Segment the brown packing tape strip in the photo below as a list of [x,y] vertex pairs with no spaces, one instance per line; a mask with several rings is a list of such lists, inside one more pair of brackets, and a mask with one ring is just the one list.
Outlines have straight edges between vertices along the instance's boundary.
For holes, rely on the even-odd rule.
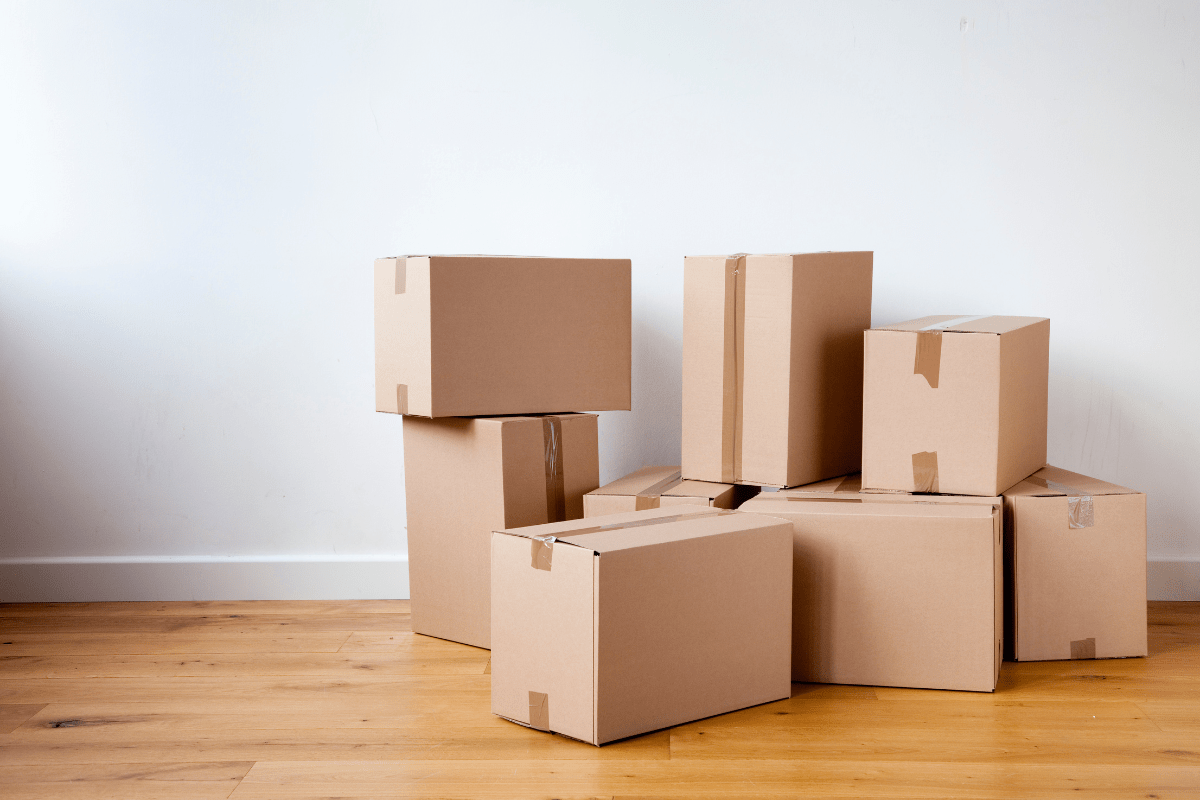
[[545,473],[547,508],[547,522],[559,522],[566,521],[564,475],[563,477],[562,428],[561,418],[554,416],[546,416],[542,418],[543,432]]
[[548,694],[530,691],[528,694],[529,706],[529,724],[532,728],[544,731],[549,731]]
[[1071,660],[1096,659],[1096,646],[1094,637],[1085,639],[1072,641],[1070,644]]
[[703,507],[695,511],[672,515],[590,527],[563,532],[562,536],[569,537],[593,533],[656,525],[682,521],[688,519],[736,514],[741,513],[732,510]]
[[1082,490],[1074,487],[1045,479],[1035,475],[1028,477],[1026,481],[1066,496],[1068,504],[1068,525],[1070,529],[1081,529],[1095,526],[1095,519],[1093,498]]
[[666,491],[674,487],[682,482],[681,471],[676,471],[667,477],[638,492],[635,497],[644,498],[657,498]]
[[408,414],[408,388],[406,384],[397,384],[396,392],[397,400],[397,413],[403,415]]
[[913,374],[924,376],[930,387],[936,389],[939,385],[942,338],[942,331],[917,331],[914,365]]
[[724,368],[722,383],[722,482],[733,483],[741,479],[742,404],[744,377],[745,280],[746,253],[739,253],[725,258],[727,287],[724,320],[725,337]]
[[939,478],[937,456],[936,451],[923,451],[912,454],[912,463],[914,492],[921,493],[937,493],[939,489]]
[[555,536],[547,536],[545,537],[533,537],[531,540],[531,566],[535,569],[546,571],[552,571],[553,545],[556,540]]
[[404,294],[406,291],[406,257],[399,257],[395,259],[396,264],[395,277],[395,294]]

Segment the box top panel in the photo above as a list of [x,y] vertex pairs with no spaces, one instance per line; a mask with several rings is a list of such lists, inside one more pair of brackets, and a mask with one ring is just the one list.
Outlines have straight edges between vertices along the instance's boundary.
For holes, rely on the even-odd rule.
[[599,417],[595,414],[570,412],[569,413],[528,415],[507,415],[484,417],[477,417],[469,418],[476,422],[482,422],[503,424],[509,422],[524,421],[534,419],[540,420],[545,417],[550,417],[564,419],[586,417]]
[[1018,483],[1003,493],[1005,497],[1026,496],[1082,496],[1139,494],[1139,492],[1119,485],[1047,465],[1033,475]]
[[919,501],[908,501],[866,500],[860,497],[850,496],[843,498],[811,497],[774,493],[750,499],[743,504],[739,513],[751,513],[767,516],[775,514],[818,514],[844,516],[952,518],[967,519],[990,519],[995,511],[995,503],[984,497],[982,503],[941,502],[931,496],[925,496]]
[[496,533],[571,545],[590,550],[598,554],[732,532],[774,527],[780,524],[778,520],[742,512],[702,507],[682,512],[675,506],[504,530]]
[[523,259],[530,259],[580,262],[587,261],[606,261],[630,263],[630,259],[568,258],[540,256],[518,255],[457,254],[415,254],[390,257],[396,259],[423,258],[442,260],[446,259],[463,260]]
[[906,331],[910,332],[931,331],[1002,334],[1049,320],[1046,318],[1018,316],[981,315],[977,316],[963,315],[933,315],[909,321],[870,329],[880,331]]
[[[880,503],[927,503],[997,505],[1002,498],[985,496],[918,493],[872,489],[864,490],[861,485],[861,474],[854,474],[780,491],[777,496],[786,497],[838,499],[860,499],[865,502]],[[763,494],[763,498],[775,497],[775,494]]]
[[658,496],[665,489],[679,483],[682,479],[679,466],[652,466],[640,469],[590,492],[591,495],[641,496]]
[[739,253],[731,254],[707,255],[699,255],[685,256],[685,259],[699,258],[706,259],[717,259],[754,258],[791,258],[807,256],[816,256],[834,254],[840,255],[847,254],[872,253],[874,251],[821,251],[813,253],[780,253],[758,254]]
[[716,499],[731,489],[731,484],[726,484],[692,480],[685,480],[670,488],[661,492],[662,496],[673,497],[689,497],[706,498],[710,500]]

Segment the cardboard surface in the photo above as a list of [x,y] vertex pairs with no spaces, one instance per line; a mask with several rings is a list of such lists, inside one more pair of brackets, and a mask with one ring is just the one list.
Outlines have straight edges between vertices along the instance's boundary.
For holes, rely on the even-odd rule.
[[823,499],[829,499],[847,502],[924,503],[959,504],[991,506],[999,510],[1002,506],[1002,498],[970,495],[955,495],[884,491],[880,490],[863,490],[861,483],[861,474],[853,474],[780,491],[772,496]]
[[626,259],[569,259],[483,256],[414,256],[375,260],[376,410],[425,417],[474,416],[630,409],[631,370],[631,262]]
[[492,711],[513,721],[599,744],[790,696],[791,527],[780,520],[711,508],[655,509],[494,533],[492,546],[493,600]]
[[490,645],[490,539],[492,530],[544,523],[560,514],[567,519],[582,518],[583,495],[599,484],[597,417],[589,413],[524,417],[427,419],[406,416],[403,423],[412,627],[415,632],[485,648]]
[[591,517],[670,506],[697,505],[728,509],[733,508],[757,492],[757,487],[739,486],[681,479],[680,466],[646,467],[599,488],[584,496],[584,517]]
[[862,332],[870,326],[871,304],[872,252],[685,257],[683,360],[683,404],[682,473],[685,478],[718,483],[792,486],[858,470],[861,456]]
[[1027,317],[967,317],[937,316],[868,331],[865,336],[862,472],[864,489],[973,495],[993,497],[1046,464],[1049,319]]
[[979,691],[994,691],[1001,662],[1002,606],[1001,512],[998,501],[958,503],[930,499],[846,498],[851,502],[793,493],[765,493],[745,503],[740,511],[787,519],[794,527],[794,570],[792,679],[797,681]]
[[1146,495],[1107,482],[1048,466],[1005,492],[1007,593],[1009,657],[1019,661],[1147,656],[1146,529]]

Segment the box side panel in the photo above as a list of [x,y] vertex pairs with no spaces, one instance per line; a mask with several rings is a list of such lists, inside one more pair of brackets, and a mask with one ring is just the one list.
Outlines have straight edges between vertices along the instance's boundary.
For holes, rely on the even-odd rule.
[[864,366],[863,488],[909,492],[921,490],[914,476],[914,457],[934,460],[938,493],[996,496],[999,421],[999,336],[991,334],[941,334],[938,387],[933,389],[924,374],[914,373],[918,339],[917,333],[873,330],[866,333],[866,362]]
[[783,524],[603,554],[599,558],[597,738],[601,743],[789,696],[791,566],[789,562],[790,530]]
[[1145,495],[1092,496],[1094,525],[1088,527],[1070,528],[1067,497],[1017,497],[1013,499],[1016,541],[1015,584],[1017,610],[1016,655],[1018,660],[1050,660],[1090,657],[1102,658],[1146,655],[1146,550]]
[[[563,544],[553,544],[548,570],[533,567],[530,539],[499,533],[493,535],[491,553],[492,603],[492,712],[512,720],[594,743],[593,563],[595,556],[591,551]],[[531,711],[531,693],[546,696],[540,721]]]
[[433,415],[442,416],[550,413],[567,411],[626,410],[630,408],[631,354],[631,278],[629,260],[435,257],[431,261]]
[[376,411],[431,416],[431,342],[429,288],[429,260],[425,258],[389,258],[376,260],[374,266],[375,370]]
[[1047,457],[1048,364],[1050,320],[1043,321],[1000,336],[1000,394],[999,417],[1000,429],[996,492],[1004,491],[1046,465]]
[[547,473],[546,427],[541,417],[515,417],[501,421],[503,444],[503,493],[505,500],[505,524],[502,529],[516,528],[556,521],[551,518],[555,505],[553,498],[553,477]]
[[733,477],[724,472],[725,453],[732,449],[733,421],[726,419],[725,406],[735,402],[732,370],[733,350],[733,280],[724,257],[686,257],[685,261],[682,357],[682,475],[686,478],[719,482]]
[[580,519],[584,517],[583,496],[599,487],[598,441],[597,416],[584,414],[561,415],[563,480],[566,520]]
[[860,470],[862,450],[863,336],[871,321],[873,253],[867,251],[796,256],[796,276],[793,286],[792,307],[790,403],[788,421],[788,471],[785,485],[794,486]]
[[625,513],[640,510],[644,508],[659,508],[659,498],[641,498],[631,495],[606,495],[588,494],[583,497],[583,509],[585,518]]
[[995,690],[996,610],[994,528],[992,518],[904,517],[780,513],[794,524],[793,681],[986,691]]
[[741,402],[739,411],[741,427],[739,469],[732,479],[753,484],[786,485],[788,478],[789,446],[788,423],[789,399],[799,380],[812,380],[812,375],[795,376],[792,372],[791,355],[793,322],[792,293],[795,278],[792,255],[747,256],[744,265],[744,323],[740,357],[743,367]]
[[489,646],[489,556],[491,531],[503,527],[505,520],[502,476],[503,472],[499,422],[461,419],[433,420],[409,416],[403,419],[405,477],[412,625],[415,632],[485,648]]

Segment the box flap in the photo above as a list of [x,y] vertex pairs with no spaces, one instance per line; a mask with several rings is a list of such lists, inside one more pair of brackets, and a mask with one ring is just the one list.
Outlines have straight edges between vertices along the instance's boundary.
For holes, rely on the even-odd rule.
[[590,492],[591,495],[642,496],[658,496],[681,482],[680,466],[650,466],[638,470]]
[[886,326],[881,326],[871,329],[886,331],[931,331],[1002,334],[1047,320],[1039,317],[985,315],[978,316],[948,315],[933,315],[918,319]]
[[1014,496],[1084,496],[1138,494],[1140,492],[1118,485],[1048,465],[1032,475],[1021,481],[1003,493],[1005,497]]
[[692,497],[713,500],[730,491],[732,486],[728,484],[715,483],[703,481],[686,480],[660,493],[664,496],[675,497]]

